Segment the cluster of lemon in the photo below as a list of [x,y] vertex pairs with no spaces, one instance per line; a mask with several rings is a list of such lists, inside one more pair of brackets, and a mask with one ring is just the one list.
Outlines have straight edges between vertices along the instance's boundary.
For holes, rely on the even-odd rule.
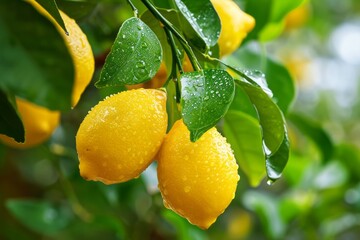
[[[207,131],[197,142],[190,142],[190,133],[182,120],[178,120],[167,134],[166,92],[156,89],[162,85],[166,77],[166,70],[163,65],[157,74],[149,83],[138,86],[142,88],[125,91],[108,97],[94,106],[84,119],[79,128],[76,137],[76,146],[80,163],[79,167],[81,176],[88,180],[100,181],[106,184],[113,184],[127,181],[137,177],[156,159],[159,187],[164,201],[164,205],[187,219],[192,223],[204,229],[208,228],[225,209],[230,203],[234,197],[239,177],[237,164],[231,148],[224,137],[214,128]],[[245,13],[231,0],[211,0],[222,22],[222,27],[219,42],[221,56],[229,54],[236,50],[246,35],[254,26],[254,19]],[[73,57],[76,72],[73,99],[73,106],[77,103],[78,99],[91,78],[94,63],[91,49],[84,35],[73,20],[61,12],[70,36],[63,35]],[[20,144],[5,136],[0,137],[4,142],[17,147],[30,147],[47,139],[58,124],[60,114],[17,99],[18,109],[23,118],[24,125],[26,130],[26,140],[24,144]],[[80,45],[86,47],[87,59],[77,57],[78,46],[72,45],[80,39],[87,43]],[[33,1],[34,7],[51,20],[54,21],[48,13]]]
[[[207,131],[197,142],[190,142],[190,132],[181,120],[177,120],[167,135],[166,93],[160,90],[152,89],[160,87],[166,79],[166,70],[163,64],[157,75],[147,83],[131,87],[136,89],[130,90],[108,97],[93,108],[84,119],[78,131],[76,139],[78,153],[80,161],[80,173],[85,179],[99,181],[109,184],[124,182],[137,177],[156,159],[157,165],[158,185],[164,201],[164,205],[187,219],[192,223],[204,229],[208,228],[225,209],[230,203],[234,197],[239,177],[237,164],[231,148],[224,137],[214,128]],[[219,40],[220,52],[221,56],[229,54],[237,49],[246,35],[254,26],[254,19],[240,10],[238,6],[230,0],[212,0],[213,4],[223,24]],[[187,59],[184,64],[189,64]]]

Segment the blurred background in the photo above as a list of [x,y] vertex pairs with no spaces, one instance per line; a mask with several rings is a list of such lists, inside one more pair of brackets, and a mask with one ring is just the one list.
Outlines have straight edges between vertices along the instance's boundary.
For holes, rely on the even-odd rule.
[[[274,184],[268,185],[265,178],[258,187],[251,187],[245,176],[241,175],[235,199],[209,230],[203,231],[191,225],[185,220],[163,207],[162,199],[157,189],[156,166],[152,165],[137,179],[125,183],[107,186],[100,183],[84,181],[79,175],[74,136],[80,123],[90,108],[111,92],[95,89],[91,83],[76,109],[63,114],[61,124],[47,144],[28,150],[16,150],[0,145],[0,239],[197,239],[201,240],[216,239],[359,239],[360,233],[360,40],[360,2],[355,0],[316,0],[304,2],[278,23],[277,33],[259,42],[249,38],[231,58],[242,58],[244,50],[251,49],[285,66],[291,75],[296,86],[296,96],[287,116],[291,148],[290,159],[281,179]],[[88,37],[95,55],[97,67],[93,82],[97,80],[100,69],[122,22],[133,14],[125,1],[105,1],[101,3],[94,1],[57,1],[59,7],[78,22]],[[237,3],[246,11],[252,11],[250,1],[242,0]]]

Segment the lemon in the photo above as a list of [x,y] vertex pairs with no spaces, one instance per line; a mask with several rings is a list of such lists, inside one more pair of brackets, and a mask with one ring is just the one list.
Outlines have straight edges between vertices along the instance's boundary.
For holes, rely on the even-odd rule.
[[51,136],[53,132],[59,124],[60,118],[60,112],[56,111],[51,111],[46,108],[39,106],[25,100],[19,99],[21,98],[16,98],[17,107],[23,123],[25,131],[25,143],[17,143],[14,139],[9,137],[5,135],[0,135],[0,139],[1,139],[3,143],[14,148],[23,149],[30,148],[40,144],[47,140]]
[[54,24],[57,29],[64,40],[70,54],[72,58],[75,72],[73,89],[72,94],[72,107],[75,107],[79,100],[83,92],[90,82],[92,78],[94,70],[94,58],[92,50],[90,45],[86,36],[81,29],[74,20],[61,11],[59,11],[68,32],[67,36],[64,31],[51,15],[39,4],[35,0],[30,0],[29,3],[41,14]]
[[165,136],[167,127],[166,98],[165,92],[153,89],[137,89],[123,92],[113,95],[98,103],[85,117],[78,130],[76,137],[76,146],[80,163],[79,166],[81,176],[88,180],[100,181],[106,184],[110,184],[128,181],[138,176],[152,162],[154,157],[158,151]]
[[193,72],[194,70],[190,61],[189,56],[188,58],[187,54],[185,54],[182,67],[183,67],[184,72]]
[[288,30],[300,28],[302,26],[303,26],[310,17],[311,13],[310,5],[308,2],[304,2],[298,7],[289,12],[285,18],[285,30]]
[[195,143],[190,141],[190,133],[182,120],[178,120],[173,126],[164,141],[158,155],[158,174],[159,188],[164,201],[164,205],[184,217],[191,223],[203,229],[209,228],[216,220],[219,215],[223,213],[234,197],[239,177],[237,164],[231,148],[224,137],[214,128],[209,130],[198,140]]
[[221,30],[218,42],[220,50],[220,56],[224,56],[230,54],[236,50],[240,45],[250,31],[254,28],[255,24],[255,19],[248,14],[242,11],[236,3],[231,0],[211,0],[212,3],[220,19],[221,23]]

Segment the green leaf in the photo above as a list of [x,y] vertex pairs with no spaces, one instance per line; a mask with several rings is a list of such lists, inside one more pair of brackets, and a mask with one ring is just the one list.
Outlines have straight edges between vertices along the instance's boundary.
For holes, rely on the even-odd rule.
[[248,177],[251,186],[258,186],[265,175],[265,163],[264,165],[265,156],[262,147],[262,138],[261,129],[258,120],[250,116],[245,113],[238,111],[231,111],[229,110],[224,119],[224,127],[223,125],[224,134],[228,141],[231,145],[238,163],[240,167]]
[[245,45],[237,51],[234,55],[230,56],[225,61],[231,65],[236,66],[242,69],[246,69],[254,71],[262,71],[265,75],[266,81],[268,86],[271,90],[274,98],[277,104],[283,113],[287,114],[289,107],[290,107],[295,96],[295,87],[294,82],[288,70],[280,63],[275,61],[268,57],[264,57],[261,52],[252,50],[249,45]]
[[258,35],[261,30],[268,22],[270,18],[272,5],[273,4],[273,0],[259,0],[255,1],[247,1],[246,4],[245,12],[249,14],[255,18],[256,19],[256,23],[254,29],[249,33],[247,38],[250,39],[257,39]]
[[283,21],[279,21],[281,22],[271,22],[266,25],[259,34],[259,38],[258,36],[259,41],[264,42],[269,41],[278,37],[283,31],[285,26],[285,22]]
[[[161,44],[163,52],[163,62],[165,62],[168,75],[171,73],[170,68],[171,70],[173,58],[171,48],[168,42],[168,40],[163,27],[162,27],[160,23],[154,16],[150,11],[147,11],[142,14],[141,19],[144,23],[148,25],[158,38]],[[178,21],[178,16],[176,11],[172,10],[168,10],[158,9],[161,14],[168,20],[177,28],[178,28],[180,24]],[[180,44],[176,38],[175,41],[178,47]]]
[[285,132],[282,144],[276,152],[268,156],[267,155],[266,164],[266,169],[268,177],[269,178],[271,182],[273,182],[280,178],[289,158],[289,141],[287,133]]
[[278,107],[265,92],[261,88],[242,81],[237,81],[238,85],[246,92],[257,111],[260,122],[262,128],[264,144],[264,147],[266,147],[270,153],[266,154],[269,155],[272,153],[275,153],[283,142],[285,132],[284,125],[284,120],[281,112]]
[[0,88],[15,95],[26,99],[34,103],[48,108],[54,110],[69,110],[71,106],[71,97],[73,85],[74,74],[73,63],[63,39],[53,24],[35,10],[30,4],[23,1],[0,1],[0,70],[1,74],[0,79]]
[[55,20],[60,26],[64,31],[67,35],[68,33],[68,32],[59,11],[55,0],[35,0],[55,19]]
[[288,117],[291,123],[292,123],[302,132],[306,135],[316,144],[318,148],[321,152],[323,161],[325,162],[329,161],[332,157],[334,152],[334,146],[332,141],[330,137],[326,131],[322,128],[320,124],[302,115],[294,113],[290,113]]
[[4,134],[10,137],[14,138],[15,141],[20,142],[24,142],[25,140],[25,132],[24,127],[22,123],[22,121],[15,108],[14,109],[14,104],[10,101],[9,97],[0,89],[0,134]]
[[191,42],[203,49],[205,43],[207,49],[216,44],[220,34],[221,26],[220,20],[214,8],[209,0],[175,0],[176,5],[182,14],[184,20],[180,21],[183,25],[183,29],[186,36]]
[[166,0],[167,1],[162,0],[154,0],[152,1],[157,8],[169,9],[174,8],[175,8],[173,4],[175,4],[171,1],[173,0],[168,0],[170,1]]
[[185,73],[180,76],[181,88],[181,98],[182,114],[185,125],[189,128],[191,141],[195,141],[202,136],[205,132],[216,124],[226,113],[233,99],[235,90],[233,78],[225,71],[218,69],[210,69],[202,71]]
[[121,27],[115,40],[110,52],[105,61],[104,67],[101,72],[99,81],[94,84],[98,87],[129,85],[141,83],[151,79],[156,73],[160,66],[162,58],[162,50],[160,42],[152,30],[143,22],[138,18],[133,17],[125,21]]
[[252,117],[257,119],[258,117],[256,110],[253,105],[245,91],[239,86],[237,85],[235,85],[235,95],[232,103],[229,108],[229,110],[240,111]]
[[56,207],[48,201],[28,200],[17,200],[13,199],[7,201],[6,204],[7,209],[23,224],[32,230],[42,234],[51,235],[56,233],[65,228],[69,223],[72,217],[70,211],[64,206]]

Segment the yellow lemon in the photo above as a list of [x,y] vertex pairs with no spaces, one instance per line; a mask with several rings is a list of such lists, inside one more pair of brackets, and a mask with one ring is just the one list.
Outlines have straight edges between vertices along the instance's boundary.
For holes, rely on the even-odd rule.
[[14,148],[24,149],[33,147],[42,143],[48,139],[59,124],[60,118],[60,112],[56,111],[51,111],[46,108],[42,107],[21,99],[20,98],[16,98],[17,107],[23,123],[25,131],[25,143],[19,143],[15,141],[15,140],[5,135],[0,135],[0,139],[1,139],[3,143]]
[[242,11],[236,3],[231,0],[211,0],[212,3],[220,19],[221,23],[221,29],[220,36],[218,42],[220,50],[220,56],[224,56],[233,53],[240,45],[250,31],[254,28],[255,24],[255,19],[248,14]]
[[304,2],[303,4],[289,12],[285,18],[285,30],[289,30],[299,28],[306,23],[306,21],[310,18],[311,12],[310,5],[308,2]]
[[34,0],[30,0],[29,3],[41,14],[45,16],[48,20],[52,22],[59,32],[64,40],[70,54],[73,60],[75,74],[74,79],[74,84],[72,94],[72,107],[75,107],[79,100],[83,92],[90,82],[92,78],[94,70],[94,58],[92,50],[90,45],[86,36],[81,29],[74,20],[61,11],[59,11],[68,32],[67,36],[64,31],[51,15],[40,5]]
[[81,176],[88,180],[101,181],[106,184],[118,183],[127,181],[136,177],[147,168],[158,151],[165,136],[167,127],[166,98],[165,92],[153,89],[137,89],[123,92],[113,95],[98,103],[87,115],[84,119],[79,128],[76,137],[76,146],[80,163],[79,167]]
[[158,175],[159,187],[166,207],[174,211],[185,218],[193,224],[203,229],[209,228],[216,220],[219,215],[223,213],[234,197],[239,177],[237,164],[231,148],[224,137],[214,128],[209,130],[198,140],[195,143],[190,141],[190,133],[181,119],[175,123],[165,139],[158,155]]

